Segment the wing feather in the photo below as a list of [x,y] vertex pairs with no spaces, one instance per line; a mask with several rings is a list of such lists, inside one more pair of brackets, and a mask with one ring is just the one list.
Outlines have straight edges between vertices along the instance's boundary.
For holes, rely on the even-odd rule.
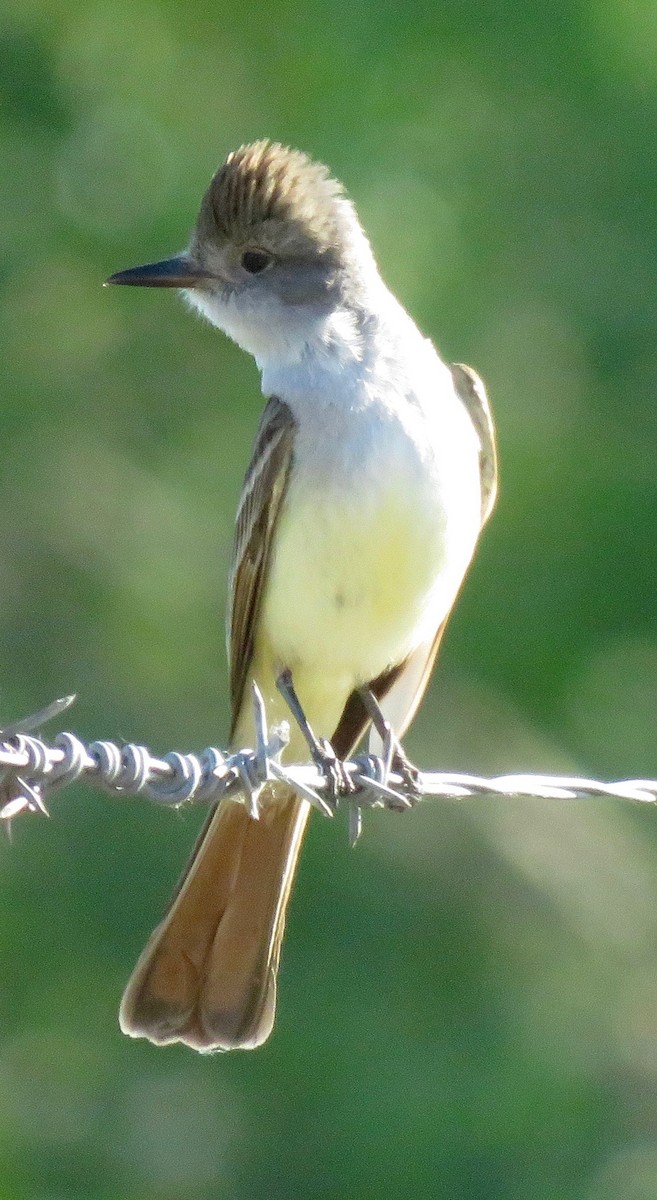
[[483,382],[477,373],[471,367],[458,363],[449,365],[457,394],[467,409],[480,441],[480,466],[482,501],[482,528],[492,511],[497,493],[498,475],[495,430],[490,406]]
[[268,402],[262,416],[250,464],[246,474],[237,514],[232,563],[229,579],[227,624],[231,703],[233,728],[238,717],[253,655],[254,639],[276,524],[286,490],[293,457],[295,422],[289,407],[273,396]]

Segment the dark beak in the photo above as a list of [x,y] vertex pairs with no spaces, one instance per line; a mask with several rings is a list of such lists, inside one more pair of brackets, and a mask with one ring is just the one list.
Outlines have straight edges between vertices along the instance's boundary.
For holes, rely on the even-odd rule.
[[200,267],[185,253],[175,257],[157,262],[124,270],[113,274],[105,281],[105,285],[125,285],[145,287],[180,288],[184,289],[197,287],[202,281],[211,278],[211,273]]

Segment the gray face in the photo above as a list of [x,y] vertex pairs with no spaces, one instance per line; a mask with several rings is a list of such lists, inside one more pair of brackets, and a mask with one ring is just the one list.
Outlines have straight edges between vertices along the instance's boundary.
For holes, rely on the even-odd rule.
[[304,247],[305,253],[285,245],[278,249],[270,231],[260,228],[237,241],[216,237],[202,241],[196,234],[188,252],[190,260],[204,272],[197,285],[198,290],[209,293],[218,301],[243,301],[248,306],[272,302],[288,306],[308,306],[325,310],[335,306],[340,297],[341,272],[335,255],[318,252],[311,247]]
[[[223,247],[213,246],[211,253],[203,253],[203,276],[194,286],[185,290],[186,301],[261,363],[271,358],[298,357],[306,343],[321,335],[323,323],[333,310],[340,307],[342,288],[339,274],[332,265],[321,259],[279,258],[251,248],[244,249],[228,244]],[[248,269],[257,264],[259,270]]]

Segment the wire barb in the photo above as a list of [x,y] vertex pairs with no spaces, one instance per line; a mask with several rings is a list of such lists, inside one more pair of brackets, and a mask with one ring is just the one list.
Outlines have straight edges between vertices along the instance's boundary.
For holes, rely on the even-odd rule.
[[28,717],[20,719],[0,730],[0,737],[5,740],[9,739],[19,733],[29,733],[39,728],[71,707],[77,698],[76,693],[57,699],[38,712]]

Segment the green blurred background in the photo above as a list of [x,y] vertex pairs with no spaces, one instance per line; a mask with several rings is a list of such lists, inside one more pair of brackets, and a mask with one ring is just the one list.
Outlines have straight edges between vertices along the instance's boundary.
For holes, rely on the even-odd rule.
[[[327,161],[355,199],[387,280],[447,357],[473,363],[488,382],[500,432],[501,496],[407,747],[421,765],[466,770],[568,770],[613,777],[657,774],[656,336],[657,320],[657,7],[618,0],[321,3],[277,0],[265,7],[168,0],[3,0],[0,34],[0,349],[2,364],[2,466],[0,472],[0,714],[10,720],[72,690],[80,697],[68,725],[89,738],[123,736],[165,751],[222,743],[228,726],[222,612],[233,515],[261,404],[254,364],[168,294],[102,291],[107,273],[181,249],[215,164],[240,142],[268,134]],[[201,813],[174,814],[72,788],[53,802],[53,819],[18,821],[13,844],[0,845],[0,1200],[448,1197],[452,1200],[650,1200],[657,1196],[657,814],[618,802],[428,801],[408,817],[370,814],[362,843],[350,853],[344,821],[313,821],[291,910],[274,1037],[257,1053],[208,1058],[122,1039],[116,1017],[122,986],[186,859]]]

